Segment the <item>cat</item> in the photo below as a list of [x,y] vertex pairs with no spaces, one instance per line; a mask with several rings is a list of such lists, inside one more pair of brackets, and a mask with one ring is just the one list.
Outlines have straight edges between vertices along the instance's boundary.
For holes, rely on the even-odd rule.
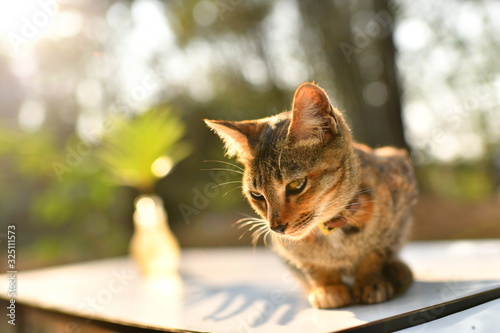
[[293,97],[292,110],[267,118],[243,121],[205,120],[206,124],[222,139],[228,156],[237,158],[244,166],[243,191],[254,210],[261,216],[272,236],[272,247],[297,276],[307,291],[310,304],[317,308],[337,308],[355,304],[369,304],[383,302],[403,293],[413,281],[413,275],[409,267],[398,258],[398,253],[405,241],[410,227],[412,209],[417,199],[417,187],[411,162],[405,150],[388,147],[373,149],[353,141],[350,129],[340,111],[333,107],[326,92],[316,84],[305,82],[297,88]]

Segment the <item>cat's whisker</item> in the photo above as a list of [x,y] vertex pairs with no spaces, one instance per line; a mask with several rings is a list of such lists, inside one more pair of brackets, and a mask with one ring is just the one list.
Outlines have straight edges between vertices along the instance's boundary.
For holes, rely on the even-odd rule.
[[248,222],[240,224],[239,226],[238,224],[238,229],[240,229],[250,226],[257,225],[261,225],[263,224],[257,221],[248,221]]
[[246,217],[248,218],[243,218],[235,222],[233,225],[237,225],[238,229],[247,228],[239,238],[242,239],[248,232],[252,232],[251,236],[252,238],[252,243],[255,247],[257,243],[260,236],[264,235],[270,231],[266,220],[254,217]]
[[361,190],[360,190],[357,192],[355,193],[358,194],[368,192],[373,191],[376,189],[374,188],[368,187],[366,188],[365,188]]
[[243,173],[242,171],[226,168],[203,168],[202,171],[228,171],[237,173],[243,175]]
[[253,217],[249,217],[238,220],[235,224],[241,224],[237,227],[241,228],[251,226],[240,236],[239,240],[248,232],[253,230],[251,237],[252,237],[252,243],[255,247],[260,237],[264,234],[264,239],[267,234],[271,231],[268,226],[266,220]]
[[257,243],[260,236],[261,236],[267,232],[268,232],[269,229],[265,228],[261,228],[257,230],[252,234],[252,243],[255,247]]
[[252,220],[258,219],[258,218],[250,216],[240,219],[234,223],[239,223],[243,221]]
[[269,234],[271,231],[269,228],[267,232],[266,230],[266,232],[263,236],[263,239],[262,237],[265,246],[269,245],[268,244],[267,238],[269,237]]
[[240,189],[244,187],[242,186],[238,186],[236,187],[231,189],[224,193],[222,197],[224,197],[229,193],[237,189]]
[[267,226],[261,226],[256,230],[255,229],[254,233],[258,233],[261,234],[265,232],[267,232],[268,229]]
[[352,212],[362,212],[366,213],[371,214],[373,215],[374,213],[369,211],[357,209],[345,209]]
[[252,233],[252,242],[251,240],[252,245],[254,245],[255,246],[257,242],[260,235],[259,231],[255,231],[257,232]]
[[374,188],[364,188],[359,190],[351,194],[351,195],[353,194],[355,196],[365,193],[373,192]]
[[241,240],[248,232],[248,230],[245,230],[238,238],[238,240]]
[[266,223],[266,220],[260,218],[254,217],[246,217],[248,218],[243,218],[235,222],[234,224],[238,224],[248,222],[257,222]]
[[269,228],[263,237],[265,247],[266,246],[268,245],[268,238],[271,237],[272,239],[272,230],[270,229]]
[[[241,240],[246,234],[252,230],[252,228],[248,229],[247,229],[240,235],[239,239]],[[259,230],[258,228],[255,232],[254,230],[254,233]],[[260,226],[261,229],[264,226]],[[253,236],[253,233],[252,234]]]
[[215,160],[206,160],[203,162],[208,163],[219,163],[228,165],[236,168],[243,172],[244,170],[243,168],[233,163],[227,161]]
[[249,225],[253,225],[253,223],[249,223],[247,224],[238,225],[237,227],[238,229],[242,229],[248,226]]
[[239,222],[239,221],[234,224],[238,224],[238,227],[241,228],[246,226],[255,224],[259,224],[259,222],[258,221],[250,220],[248,221],[243,221]]
[[257,228],[262,229],[263,227],[267,228],[267,225],[259,224],[261,223],[257,223],[253,225],[249,228],[249,232],[250,231]]
[[332,210],[337,211],[341,210],[346,206],[341,205],[340,206],[338,202],[331,202],[331,203],[323,207],[323,211],[327,211]]
[[240,180],[236,181],[230,181],[214,185],[213,187],[212,185],[212,189],[213,189],[220,186],[231,184],[238,183],[242,183],[242,181]]

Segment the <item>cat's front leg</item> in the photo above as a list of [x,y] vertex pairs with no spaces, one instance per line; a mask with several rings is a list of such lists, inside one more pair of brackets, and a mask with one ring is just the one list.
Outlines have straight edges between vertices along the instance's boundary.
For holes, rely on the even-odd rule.
[[355,303],[366,304],[371,304],[383,302],[392,298],[402,293],[410,285],[413,280],[411,271],[407,265],[398,259],[394,258],[386,258],[380,251],[372,251],[361,263],[356,274],[356,279],[353,288],[353,296]]
[[316,308],[325,309],[340,308],[351,304],[351,294],[349,288],[342,284],[337,284],[335,285],[319,286],[314,288],[309,292],[308,299],[311,305]]
[[309,290],[308,299],[311,305],[317,308],[327,309],[343,307],[351,304],[352,302],[351,291],[347,286],[343,284],[339,273],[335,270],[319,267],[310,266],[305,269],[305,274],[308,278]]

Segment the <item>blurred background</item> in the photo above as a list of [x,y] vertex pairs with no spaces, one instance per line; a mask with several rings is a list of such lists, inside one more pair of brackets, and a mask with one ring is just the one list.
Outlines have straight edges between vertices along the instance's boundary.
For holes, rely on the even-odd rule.
[[238,169],[226,164],[221,141],[205,127],[202,118],[241,120],[268,116],[289,109],[294,89],[303,81],[314,81],[327,90],[334,104],[344,111],[358,141],[374,146],[392,145],[409,149],[419,177],[421,197],[416,210],[412,239],[421,240],[500,237],[500,19],[500,3],[495,1],[340,1],[186,0],[85,1],[81,0],[23,0],[1,5],[0,14],[0,235],[4,248],[8,224],[17,225],[18,270],[126,254],[133,229],[132,217],[134,198],[141,193],[156,192],[164,201],[171,227],[183,247],[250,245],[251,238],[232,224],[238,219],[254,215],[241,194],[238,173],[221,169]]

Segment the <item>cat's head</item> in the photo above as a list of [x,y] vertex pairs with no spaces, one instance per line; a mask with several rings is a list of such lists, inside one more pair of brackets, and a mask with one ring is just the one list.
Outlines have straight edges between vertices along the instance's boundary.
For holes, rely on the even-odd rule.
[[281,236],[300,239],[314,231],[318,224],[331,220],[347,205],[354,195],[358,184],[357,166],[352,147],[352,140],[350,130],[341,113],[332,106],[327,95],[323,89],[313,83],[304,83],[297,88],[294,96],[292,111],[261,119],[244,121],[223,121],[206,120],[207,125],[215,131],[223,140],[228,156],[237,158],[245,167],[243,178],[243,191],[252,206],[260,216],[268,222],[270,228]]

